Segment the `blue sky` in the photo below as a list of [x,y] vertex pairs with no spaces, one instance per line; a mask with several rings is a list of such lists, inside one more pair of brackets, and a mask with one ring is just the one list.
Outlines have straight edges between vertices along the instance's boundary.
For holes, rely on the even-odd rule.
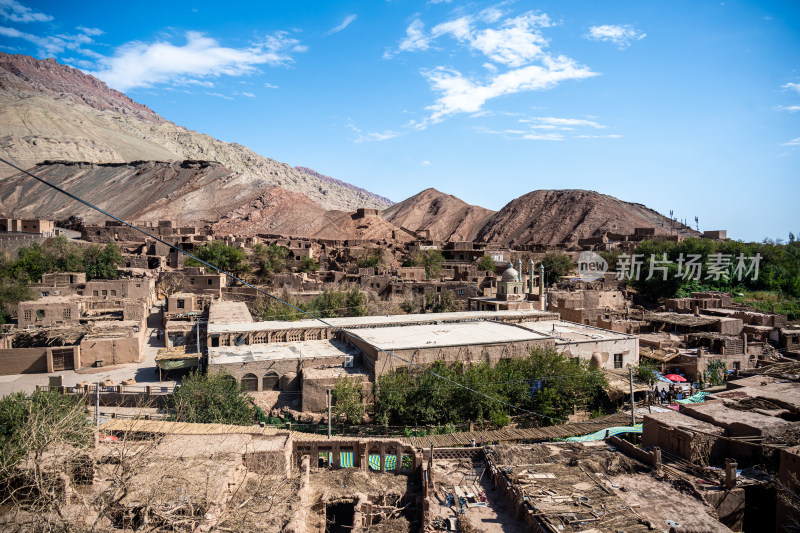
[[798,2],[613,1],[507,2],[408,1],[320,2],[137,2],[126,5],[104,2],[35,2],[0,0],[0,50],[54,58],[93,74],[176,123],[226,141],[242,143],[260,154],[294,165],[303,165],[399,201],[430,186],[489,209],[498,209],[516,197],[536,189],[569,188],[592,189],[692,221],[698,215],[701,229],[727,229],[733,239],[758,240],[800,232],[800,9]]

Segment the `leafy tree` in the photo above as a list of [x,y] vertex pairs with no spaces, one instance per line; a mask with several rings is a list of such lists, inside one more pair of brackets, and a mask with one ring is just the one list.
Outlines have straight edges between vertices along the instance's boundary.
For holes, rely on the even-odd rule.
[[117,268],[123,263],[123,258],[118,247],[115,243],[109,243],[104,246],[90,246],[84,253],[83,257],[87,279],[116,279],[118,276]]
[[381,251],[377,250],[374,252],[361,259],[357,263],[357,268],[374,268],[381,264],[382,260],[382,256]]
[[573,263],[569,256],[565,254],[553,253],[548,253],[543,257],[539,263],[539,265],[544,265],[545,284],[549,285],[558,282],[560,278],[565,276],[573,270]]
[[336,418],[344,417],[347,423],[354,424],[358,424],[362,421],[365,411],[362,396],[362,391],[361,384],[356,380],[346,377],[340,377],[337,382],[332,392],[333,405],[332,410]]
[[479,271],[489,271],[493,272],[495,268],[495,262],[490,255],[485,255],[478,260],[477,267]]
[[640,360],[640,363],[634,369],[636,375],[639,380],[647,383],[652,386],[656,382],[657,376],[657,366],[655,362],[645,358]]
[[22,392],[14,393],[0,399],[0,471],[10,475],[10,469],[25,457],[36,461],[54,447],[64,445],[80,448],[87,448],[93,441],[92,431],[82,399],[78,396],[66,395],[51,391],[36,391],[29,395]]
[[23,274],[19,278],[5,277],[0,277],[0,324],[8,322],[11,317],[16,314],[17,304],[21,301],[31,300],[35,298],[34,292],[30,289],[27,279]]
[[405,263],[405,266],[416,266],[425,268],[426,276],[427,279],[431,279],[437,277],[441,270],[445,258],[439,250],[416,250]]
[[[247,255],[244,249],[227,245],[222,241],[213,241],[202,246],[195,251],[194,255],[212,265],[224,271],[239,276],[243,273],[249,270]],[[187,258],[184,264],[187,266],[205,266],[201,263],[191,258]]]
[[452,290],[448,289],[440,293],[428,292],[425,295],[425,305],[423,311],[432,313],[453,312],[458,310],[459,308],[455,301],[455,296]]
[[366,295],[355,287],[347,291],[331,290],[326,290],[315,298],[310,304],[308,310],[319,317],[326,318],[352,316],[366,316]]
[[318,261],[313,258],[309,256],[303,256],[301,259],[301,263],[299,269],[298,267],[298,272],[305,272],[310,273],[315,272],[319,269],[319,265]]
[[203,374],[198,371],[194,371],[184,378],[170,399],[171,407],[175,413],[175,420],[180,422],[249,425],[254,422],[254,409],[247,393],[243,391],[234,378],[227,374]]
[[290,251],[287,248],[273,244],[267,247],[259,242],[253,246],[250,258],[250,263],[255,273],[260,280],[265,280],[271,278],[274,274],[282,272],[287,269],[287,259]]

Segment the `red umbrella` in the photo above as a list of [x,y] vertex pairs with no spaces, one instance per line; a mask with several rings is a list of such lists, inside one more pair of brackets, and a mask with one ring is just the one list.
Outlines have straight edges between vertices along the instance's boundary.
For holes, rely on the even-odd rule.
[[669,374],[664,376],[671,381],[678,382],[686,382],[687,380],[683,377],[679,375],[675,374]]

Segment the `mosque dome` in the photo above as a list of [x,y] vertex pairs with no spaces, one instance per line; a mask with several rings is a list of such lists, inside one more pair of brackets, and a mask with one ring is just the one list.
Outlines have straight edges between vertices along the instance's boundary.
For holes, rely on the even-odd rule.
[[508,269],[503,272],[502,277],[502,281],[515,281],[519,279],[519,274],[517,270],[510,266]]

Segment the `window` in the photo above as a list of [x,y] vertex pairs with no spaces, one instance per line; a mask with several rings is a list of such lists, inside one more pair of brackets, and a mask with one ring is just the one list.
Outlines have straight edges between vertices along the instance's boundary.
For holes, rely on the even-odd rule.
[[614,368],[616,369],[620,369],[622,368],[623,360],[623,354],[614,354]]
[[96,290],[93,291],[93,296],[99,296],[99,292]]
[[111,291],[110,290],[111,296],[115,296],[117,295],[117,291],[116,290],[112,290]]
[[106,290],[102,290],[102,296],[104,297],[108,295],[108,291]]
[[463,296],[464,294],[464,289],[458,289],[458,294],[459,296]]
[[195,285],[196,283],[196,279],[194,278],[190,278],[190,284]]
[[37,321],[44,320],[45,316],[45,311],[40,309],[36,311],[36,319]]
[[184,309],[185,307],[185,300],[181,299],[178,299],[176,305],[178,309]]
[[71,310],[70,308],[66,308],[62,310],[62,317],[65,319],[70,319],[71,317]]
[[30,310],[25,310],[24,313],[24,318],[26,321],[30,321],[32,318],[32,311]]
[[210,286],[213,284],[213,280],[210,278],[208,279],[207,280],[207,285]]
[[733,365],[733,370],[738,371],[740,370],[740,362],[734,362]]

